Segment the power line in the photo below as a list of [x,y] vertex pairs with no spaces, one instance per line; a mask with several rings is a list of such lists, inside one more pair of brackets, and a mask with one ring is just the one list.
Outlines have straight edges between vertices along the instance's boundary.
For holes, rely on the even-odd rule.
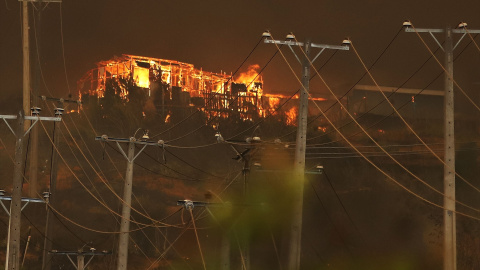
[[[164,131],[152,136],[152,138],[155,138],[162,135],[176,127],[190,118],[199,112],[199,110],[197,110],[191,114],[177,123],[175,124],[171,127]],[[256,49],[262,40],[261,38],[247,56],[242,62],[237,69],[232,75],[229,79],[229,82],[233,77],[253,53]],[[205,103],[207,104],[213,100],[215,96],[216,95],[212,95],[212,97]]]
[[60,31],[61,35],[62,53],[63,63],[65,75],[66,83],[67,83],[67,87],[69,94],[70,95],[71,95],[71,91],[68,77],[67,73],[66,62],[65,54],[64,41],[63,21],[62,7],[62,4],[61,2],[59,6],[60,16]]
[[[396,88],[393,92],[389,93],[388,98],[392,96],[400,89],[405,85],[429,62],[432,57],[431,55],[430,57],[423,62],[424,63],[420,65],[420,67],[415,70],[401,85]],[[358,120],[366,115],[385,102],[385,98],[368,110],[356,118],[354,119]],[[419,95],[421,93],[440,76],[437,76],[430,84],[423,88],[415,95],[415,97]],[[333,132],[334,131],[318,136],[306,139],[308,140],[312,140],[321,137],[325,136]],[[350,121],[340,126],[339,129],[340,129],[354,122],[355,121],[351,120]],[[361,80],[359,80],[351,87],[347,93],[353,89],[359,82]],[[367,73],[366,71],[362,77],[362,80]],[[315,118],[316,119],[322,115],[323,114],[318,114],[320,115]],[[405,103],[409,105],[410,101]],[[371,70],[372,66],[371,66],[369,70]]]
[[[380,54],[370,66],[369,70],[371,70],[387,51],[396,39],[401,32],[403,28],[400,28],[393,38],[387,45]],[[340,100],[343,98],[352,91],[357,84],[367,75],[367,72],[364,72],[362,76],[338,99]],[[325,108],[324,113],[327,113],[334,106],[340,102],[336,101],[326,109]],[[307,123],[310,124],[314,122],[314,121],[323,115],[324,114],[319,114],[319,115],[315,117]],[[292,134],[296,131],[295,130],[293,131],[281,136],[280,138],[283,138]],[[316,76],[317,76],[317,73],[313,73],[315,74],[311,76],[310,80]],[[319,72],[323,67],[323,66],[319,68],[321,69],[317,69]],[[309,140],[308,137],[307,140]]]
[[[387,102],[405,125],[422,144],[443,164],[448,167],[445,161],[444,161],[431,149],[411,126],[404,118],[400,113],[393,105],[386,95],[381,91],[380,92]],[[450,168],[455,174],[467,184],[471,187],[475,189],[476,191],[480,192],[480,189],[475,186],[460,175],[456,172],[455,172],[454,168]],[[352,42],[351,46],[356,55],[361,62],[363,67],[366,68],[366,67],[363,61],[355,47]],[[369,75],[372,80],[376,86],[378,88],[380,87],[379,86],[377,82],[371,73],[369,71]],[[403,169],[408,172],[410,171],[405,168]],[[413,173],[408,173],[411,174],[413,177]],[[376,141],[372,140],[376,143],[377,145]],[[370,139],[372,139],[369,135]]]
[[[100,197],[101,201],[105,203],[105,201],[101,196],[100,192],[99,192],[83,167],[80,163],[79,159],[78,158],[69,144],[67,144],[79,164],[80,167],[83,171],[89,180],[93,187]],[[135,241],[130,235],[130,240],[135,244],[136,244],[140,251],[145,255],[147,259],[149,258],[142,249]],[[140,229],[141,228],[141,232],[148,238],[144,231],[143,230],[139,225],[140,224],[135,223],[139,228]],[[75,141],[75,139],[72,135],[68,128],[69,127],[66,127],[72,139]],[[118,224],[119,222],[118,220],[115,215],[116,214],[110,213],[115,219]],[[69,228],[67,228],[65,224],[59,219],[59,220],[69,231],[73,233]],[[77,143],[75,143],[75,144],[81,152],[82,152]],[[98,175],[100,177],[105,177],[105,176],[102,171],[102,176]],[[87,157],[82,153],[85,159],[88,161]],[[91,153],[88,148],[88,146],[87,145],[87,149],[91,155]],[[93,165],[89,163],[94,171]],[[64,133],[62,133],[62,134],[66,140]],[[134,222],[136,222],[133,218],[132,216],[133,223]],[[82,137],[82,140],[85,144],[85,142]],[[73,122],[74,126],[76,127],[75,123]],[[151,242],[150,238],[148,240]],[[56,216],[57,218],[58,220],[58,216]],[[96,162],[95,159],[93,160]],[[165,219],[168,218],[167,216]],[[77,130],[78,132],[78,127]],[[98,167],[98,162],[97,164]]]
[[[151,158],[153,160],[159,164],[172,171],[178,174],[179,175],[187,177],[186,179],[175,177],[163,174],[159,172],[154,171],[141,164],[137,162],[135,162],[135,165],[140,167],[150,172],[167,177],[180,180],[188,180],[199,181],[194,178],[187,175],[166,165],[166,164],[160,162],[149,154],[145,153],[147,157]],[[118,151],[119,150],[108,144],[105,144],[108,146],[118,153],[118,154],[122,154]]]
[[[59,155],[59,156],[65,164],[69,172],[73,175],[75,180],[90,194],[98,203],[110,211],[110,212],[120,216],[119,214],[112,210],[109,206],[104,203],[91,192],[85,185],[78,177],[73,171],[70,166],[68,166],[64,157],[60,152],[58,148],[55,145],[55,149]],[[52,142],[50,136],[46,133],[45,133],[51,142]],[[156,220],[152,220],[153,222],[157,222],[161,223],[160,221]],[[153,226],[147,224],[141,224],[147,226],[145,227]],[[42,122],[41,124],[45,131],[46,131],[44,126]],[[138,213],[142,215],[144,214],[140,212],[139,212]]]
[[315,195],[319,202],[327,217],[327,218],[332,225],[335,231],[342,243],[345,248],[349,254],[352,258],[354,257],[352,252],[348,245],[347,245],[345,240],[335,224],[332,219],[321,199],[314,186],[313,183],[310,182],[312,189],[313,190]]
[[[95,162],[96,162],[85,141],[78,130],[77,126],[76,126],[74,121],[72,121],[76,129],[79,133],[82,140],[87,148],[87,149]],[[123,176],[119,171],[115,164],[111,158],[111,157],[107,152],[107,155],[110,161],[117,171],[121,179],[122,178],[123,180]],[[143,206],[135,195],[134,193],[133,195],[142,209],[144,210],[147,216],[151,219],[150,215],[148,215],[148,214]],[[157,248],[148,237],[145,233],[143,229],[141,229],[142,234],[143,234],[154,247],[154,248],[158,250]],[[165,238],[166,241],[169,241],[163,233],[158,226],[154,226]],[[137,245],[141,252],[145,255],[145,253],[135,242],[131,235],[130,239]],[[86,117],[87,121],[94,132],[95,132],[95,130],[91,124],[91,123],[88,118],[89,117]],[[177,211],[166,217],[162,220],[165,220],[177,213],[179,212]],[[174,248],[175,251],[178,255],[178,251]],[[185,260],[181,255],[180,257],[185,261]],[[143,168],[148,170],[148,168],[144,167]],[[99,168],[100,166],[96,163]],[[102,173],[104,176],[103,172]]]
[[[403,165],[394,158],[371,137],[366,131],[355,119],[347,110],[347,113],[351,119],[353,119],[355,122],[369,138],[373,142],[387,155],[398,165],[409,174],[435,192],[441,194],[444,198],[446,195],[435,188],[414,174]],[[423,145],[425,145],[432,153],[436,157],[444,164],[445,164],[431,149],[415,132],[411,127],[403,118],[391,103],[382,91],[381,93],[390,105],[395,111],[406,125],[409,129],[409,130],[413,132]],[[377,83],[363,61],[355,48],[354,43],[350,42],[351,47],[361,62],[363,67],[368,73],[371,78],[374,82],[377,87],[379,87]],[[453,199],[455,202],[467,207],[472,210],[479,211],[478,209],[474,208],[463,203]],[[321,75],[319,75],[322,80],[322,82],[326,85],[328,90],[333,94],[333,92]],[[333,123],[329,120],[329,122],[337,131],[343,138],[344,136]],[[349,143],[356,151],[360,153],[356,147],[350,142]],[[322,112],[322,111],[316,102],[314,102],[315,106]],[[366,160],[373,165],[370,160],[365,157]],[[343,104],[339,103],[342,107],[343,109]],[[282,55],[286,61],[287,61],[283,54]],[[480,191],[473,186],[477,191]],[[315,69],[316,73],[319,72]],[[326,114],[325,116],[326,120],[327,118]],[[442,209],[446,209],[443,206]],[[300,48],[302,51],[304,49]],[[338,100],[336,96],[334,97]],[[399,184],[396,180],[395,182]],[[429,202],[433,204],[433,202]]]
[[[357,232],[362,236],[362,234],[356,225],[351,216],[347,210],[344,204],[340,198],[330,179],[327,174],[325,170],[323,170],[323,175],[325,175],[325,177],[335,195],[341,206],[351,223],[354,227]],[[362,238],[363,240],[363,237]]]
[[[172,142],[188,136],[194,133],[204,127],[215,120],[220,116],[216,115],[207,121],[207,123],[200,126],[192,131],[185,134],[177,138],[167,141],[167,143],[171,143]],[[278,52],[276,51],[263,67],[252,80],[247,86],[247,87],[253,83],[254,83],[258,76],[263,73],[263,72],[277,54]],[[227,106],[228,108],[238,100],[240,96],[238,94]],[[248,130],[252,128],[252,127],[248,129],[246,130]],[[235,135],[238,136],[239,134]],[[244,132],[240,133],[241,134]]]
[[[42,238],[46,239],[51,242],[54,243],[56,244],[54,245],[61,247],[59,248],[65,249],[62,245],[56,242],[55,242],[51,239],[46,237],[38,227],[30,220],[26,214],[22,211],[22,214],[32,226],[42,237]],[[43,251],[43,248],[40,246],[36,246],[39,248]]]
[[[100,179],[104,180],[104,174],[103,176],[97,171],[95,169],[83,152],[73,136],[67,126],[65,125],[66,130],[67,130],[71,137],[73,141],[82,154],[85,159]],[[115,192],[106,182],[107,181],[102,181],[116,197],[122,201],[122,199]],[[112,210],[104,203],[102,205],[117,215],[119,215],[119,214]],[[139,211],[133,208],[132,207],[133,210],[143,216],[149,218]],[[81,185],[84,186],[83,184],[73,172],[72,172]],[[87,190],[95,199],[101,203],[89,190]],[[74,153],[72,148],[67,144],[74,155],[76,157],[75,153]],[[153,222],[157,222],[161,223],[160,221],[156,220],[152,220]],[[56,148],[54,149],[58,152],[60,151]],[[62,155],[59,156],[61,156],[63,161],[65,162]],[[93,185],[93,181],[90,181],[92,184]],[[77,157],[77,161],[80,163]],[[146,224],[140,224],[143,225],[148,225]],[[50,140],[50,138],[47,133],[48,138],[49,137]],[[66,166],[70,169],[68,165]],[[88,174],[86,174],[87,176],[88,178]],[[101,200],[103,201],[102,197]],[[166,225],[168,224],[163,224]]]
[[34,13],[33,19],[34,25],[34,34],[36,49],[37,60],[39,64],[38,65],[43,83],[45,88],[51,97],[53,95],[47,85],[46,82],[44,75],[43,70],[41,63],[40,56],[39,47],[37,35],[37,29],[36,22],[35,9],[33,9]]
[[84,240],[75,233],[60,219],[55,212],[52,212],[56,218],[63,226],[68,231],[77,239],[83,244],[87,245],[90,243]]
[[176,155],[172,152],[167,149],[165,149],[166,152],[178,159],[178,160],[192,168],[193,168],[205,174],[212,176],[216,178],[223,179],[223,177],[218,176],[204,170],[196,166],[195,166],[188,162]]
[[[389,93],[388,98],[389,98],[411,79],[414,75],[418,73],[423,66],[433,57],[431,55],[410,77],[390,94]],[[417,93],[412,97],[415,98],[418,96],[438,79],[444,72],[440,72],[439,74]],[[366,128],[368,130],[382,122],[387,119],[391,116],[395,114],[395,112],[393,112]],[[369,112],[370,112],[385,101],[384,98],[383,100],[363,114],[356,118],[358,120]],[[471,40],[460,52],[454,59],[454,61],[458,59],[468,47],[472,42]],[[334,131],[332,131],[325,134],[311,138],[307,138],[307,140],[311,140],[331,134]],[[397,108],[397,110],[400,110],[412,102],[408,101],[402,105]],[[358,130],[358,132],[348,137],[349,138],[353,137],[363,132]],[[348,125],[354,121],[350,121],[338,128],[342,128]],[[343,140],[338,140],[336,141],[330,142],[322,144],[323,145],[341,141]],[[436,49],[434,53],[435,53],[440,49]]]
[[[72,138],[75,140],[73,137]],[[157,226],[156,228],[158,229]],[[142,231],[143,234],[143,229]],[[140,228],[142,229],[144,228]],[[151,241],[150,239],[149,241]],[[68,128],[67,129],[68,131]],[[78,146],[78,145],[77,144],[77,146]],[[177,252],[178,252],[178,251],[177,250]]]
[[446,70],[445,66],[442,65],[438,59],[433,53],[429,46],[426,43],[414,26],[411,23],[411,26],[416,34],[419,38],[430,54],[432,54],[435,60],[448,77],[452,80],[453,83],[467,99],[479,112],[480,108],[465,91],[458,83],[453,77],[453,75]]
[[[70,131],[68,127],[65,122],[65,127],[67,130],[70,136],[79,150],[82,154],[82,155],[96,174],[96,175],[102,179],[106,179],[105,175],[101,170],[99,165],[93,157],[93,155],[88,147],[86,143],[83,139],[83,137],[81,137],[81,139],[84,143],[87,149],[100,171],[100,173],[95,169],[83,152]],[[119,196],[106,181],[102,181],[116,197],[122,201],[122,200]],[[141,212],[133,208],[132,208],[134,211],[144,216]],[[74,121],[72,119],[72,122],[77,130],[77,132],[79,132],[77,127],[76,126]],[[115,166],[121,178],[123,179],[123,177]],[[73,154],[73,149],[70,148],[72,152]],[[90,181],[92,184],[93,185],[93,181]],[[111,160],[113,165],[114,165],[113,161]],[[111,147],[108,143],[107,145]],[[78,159],[76,160],[80,163]],[[114,150],[118,150],[116,149],[114,148]]]
[[[434,191],[440,194],[445,197],[446,195],[441,192],[414,174],[403,165],[399,162],[377,143],[355,119],[347,110],[347,113],[370,139],[387,155],[398,165],[416,179]],[[366,67],[364,63],[361,59],[352,42],[350,42],[351,46],[360,60],[364,68],[375,83],[378,88],[378,85],[371,74]],[[382,172],[387,176],[387,174],[372,162],[355,147],[352,143],[347,140],[348,143],[371,164],[375,166],[378,170]],[[327,120],[337,131],[345,140],[345,137],[338,129],[328,118],[325,114],[325,117]],[[442,207],[439,205],[429,201],[414,192],[410,192],[430,203]],[[476,211],[480,211],[480,210],[473,208],[456,200],[454,201],[469,208]],[[322,80],[322,82],[326,85],[328,90],[333,94],[333,92],[323,78],[319,75]],[[280,52],[297,79],[300,82],[284,55]],[[402,187],[406,190],[411,191],[405,187],[395,180],[390,176],[389,178]],[[423,141],[419,138],[422,143],[437,157],[438,157]],[[388,100],[383,92],[380,93],[386,98],[388,103],[395,109],[389,100]],[[418,137],[418,136],[405,121],[404,122],[414,134]],[[323,112],[316,102],[314,102],[315,106],[323,113]],[[339,103],[342,107],[343,109],[343,104]],[[334,96],[337,100],[339,99],[335,96]],[[315,69],[316,73],[319,72]],[[301,48],[301,49],[303,53],[303,49]],[[398,114],[398,111],[395,112]]]
[[[232,140],[240,135],[245,133],[254,128],[258,126],[274,115],[285,105],[294,97],[299,93],[301,89],[300,88],[289,97],[270,114],[266,116],[267,117],[261,119],[256,123],[250,127],[236,135],[230,137],[228,140]],[[330,61],[335,55],[337,51],[335,50],[330,56],[319,68],[319,70],[323,69]],[[309,81],[310,81],[317,75],[315,74],[310,77]],[[272,57],[267,64],[273,59],[278,51],[272,56]],[[282,138],[286,136],[291,134],[292,132],[288,134],[280,137],[278,138]]]
[[206,267],[205,261],[202,250],[199,237],[198,234],[195,222],[195,219],[193,215],[192,208],[187,209],[189,210],[191,218],[191,222],[194,228],[194,230],[198,246],[202,261],[204,270],[208,269]]
[[[338,134],[343,137],[346,142],[370,164],[389,179],[397,185],[412,195],[425,202],[429,204],[445,210],[446,209],[442,206],[427,199],[411,190],[403,185],[373,162],[364,155],[347,139],[343,133],[338,130],[338,129],[329,118],[328,116],[324,115],[325,118],[333,128],[337,130]],[[288,61],[281,51],[279,51],[281,53],[282,57],[285,61],[294,75],[298,82],[301,82]],[[480,220],[480,218],[475,217],[461,212],[456,211],[455,213],[478,220]],[[332,92],[330,88],[321,75],[318,76],[322,79],[322,82],[326,85],[328,90]],[[323,114],[323,111],[314,100],[315,105]],[[416,179],[428,185],[427,183],[417,177]],[[382,149],[388,154],[384,149],[380,147]],[[394,161],[396,160],[392,157],[391,157]],[[461,202],[455,201],[459,204]],[[278,50],[278,45],[276,49]],[[404,170],[408,171],[406,168]],[[369,134],[365,132],[367,135]]]

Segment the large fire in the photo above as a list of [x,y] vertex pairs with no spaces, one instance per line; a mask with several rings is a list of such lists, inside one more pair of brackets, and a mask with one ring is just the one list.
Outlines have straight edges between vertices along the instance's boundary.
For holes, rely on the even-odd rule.
[[[265,117],[269,114],[273,114],[278,107],[289,99],[298,99],[298,94],[293,97],[288,95],[274,94],[264,94],[263,87],[263,80],[259,73],[260,66],[256,64],[249,66],[247,70],[232,80],[231,76],[223,72],[219,73],[208,72],[196,68],[191,64],[170,60],[130,55],[123,55],[110,60],[97,63],[97,68],[90,71],[76,84],[81,94],[95,95],[102,99],[104,95],[107,80],[119,78],[132,78],[136,86],[148,90],[148,97],[152,97],[152,92],[156,92],[157,102],[161,99],[161,103],[153,105],[165,112],[171,108],[180,106],[191,107],[198,107],[209,117],[216,117],[227,118],[237,114],[241,119],[252,121],[260,117]],[[297,110],[289,107],[279,111],[286,115],[287,124],[292,125],[296,123]],[[128,89],[117,89],[116,94],[128,101]],[[311,98],[312,100],[323,101],[325,98]],[[168,117],[165,121],[169,121]]]

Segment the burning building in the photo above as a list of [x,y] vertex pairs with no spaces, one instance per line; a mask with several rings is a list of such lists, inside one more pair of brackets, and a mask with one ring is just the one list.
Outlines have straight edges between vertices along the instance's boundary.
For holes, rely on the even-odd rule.
[[[264,117],[269,114],[275,113],[275,109],[289,97],[281,95],[264,94],[262,77],[258,73],[259,65],[251,65],[246,72],[242,73],[233,79],[232,74],[207,72],[194,67],[194,65],[177,61],[123,54],[121,57],[115,57],[111,60],[98,62],[97,67],[87,72],[77,83],[77,89],[81,95],[104,97],[108,80],[119,78],[131,78],[135,86],[145,89],[147,96],[151,97],[154,92],[160,92],[155,99],[155,106],[166,118],[172,108],[187,107],[194,107],[200,109],[209,117],[236,117],[240,119],[252,121],[260,117]],[[290,119],[288,124],[296,124],[296,111],[286,107],[286,113]],[[125,99],[129,97],[126,89],[121,89],[117,94]]]
[[[114,78],[132,78],[136,86],[145,89],[150,97],[154,88],[162,85],[167,87],[161,87],[162,95],[160,106],[191,106],[198,107],[210,116],[228,117],[237,114],[241,119],[252,120],[263,115],[262,90],[263,85],[262,78],[252,69],[235,81],[230,74],[222,73],[214,73],[195,68],[194,65],[177,61],[130,55],[122,55],[111,60],[98,62],[96,67],[85,74],[77,83],[77,88],[82,95],[96,95],[101,99],[104,95],[107,81]],[[119,95],[125,98],[127,90],[123,89]]]

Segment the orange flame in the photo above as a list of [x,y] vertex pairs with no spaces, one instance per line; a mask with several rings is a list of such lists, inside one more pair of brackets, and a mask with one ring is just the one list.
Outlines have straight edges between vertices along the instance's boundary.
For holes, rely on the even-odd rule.
[[268,99],[269,107],[272,111],[273,110],[278,107],[278,106],[280,103],[280,98],[278,97],[271,97]]
[[254,88],[254,83],[256,82],[260,82],[261,80],[258,71],[260,69],[260,65],[256,64],[249,66],[247,71],[240,74],[235,81],[236,82],[246,84],[249,90]]
[[296,125],[298,111],[297,107],[292,107],[285,113],[286,115],[286,121],[287,125]]

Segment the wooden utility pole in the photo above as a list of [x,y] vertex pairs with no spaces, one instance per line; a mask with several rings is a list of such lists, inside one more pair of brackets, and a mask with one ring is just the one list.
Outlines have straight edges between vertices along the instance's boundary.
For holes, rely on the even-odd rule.
[[[135,160],[139,155],[148,145],[163,146],[165,142],[161,141],[156,142],[146,141],[149,139],[147,134],[145,133],[139,141],[134,136],[127,139],[110,138],[106,135],[103,135],[94,139],[106,142],[115,142],[123,156],[127,159],[127,167],[124,187],[124,191],[122,207],[122,217],[120,225],[117,268],[119,270],[127,270],[128,250],[129,230],[130,222],[131,202],[133,178],[133,166]],[[128,149],[127,154],[120,145],[120,142],[124,143],[128,143]],[[135,144],[143,145],[140,151],[135,155]]]
[[[53,232],[53,213],[50,206],[55,208],[56,206],[55,200],[56,196],[57,177],[58,167],[58,152],[57,152],[59,141],[59,134],[60,126],[54,123],[53,137],[52,154],[50,175],[49,196],[49,202],[46,209],[46,217],[45,232],[44,247],[42,265],[42,270],[51,270],[51,255],[49,252],[52,248],[52,241],[54,236]],[[61,117],[63,113],[63,109],[59,108],[55,108],[55,116]]]
[[[300,270],[302,234],[303,206],[303,199],[305,164],[306,138],[308,107],[310,71],[310,67],[325,49],[345,50],[349,50],[348,42],[345,40],[342,46],[311,43],[308,38],[304,43],[295,41],[295,36],[291,33],[287,35],[285,41],[273,40],[270,33],[267,30],[263,35],[265,43],[273,43],[288,46],[296,58],[302,64],[302,73],[300,95],[298,113],[298,123],[293,176],[294,186],[292,191],[293,195],[293,211],[291,227],[290,242],[290,247],[288,259],[288,270]],[[295,53],[292,46],[302,47],[304,53],[301,61]],[[321,49],[313,59],[310,58],[310,52],[313,47]]]

